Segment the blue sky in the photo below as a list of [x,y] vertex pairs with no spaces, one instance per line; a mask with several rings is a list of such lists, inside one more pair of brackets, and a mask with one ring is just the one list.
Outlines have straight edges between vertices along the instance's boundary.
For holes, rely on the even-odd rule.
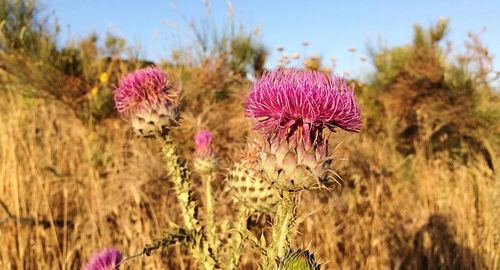
[[[500,3],[496,1],[449,0],[357,1],[232,0],[236,22],[242,23],[246,29],[262,28],[261,40],[271,52],[270,65],[276,64],[276,60],[280,53],[275,49],[282,44],[289,55],[295,52],[305,55],[316,54],[323,57],[324,63],[330,63],[330,56],[337,56],[337,72],[349,70],[356,75],[369,70],[370,64],[359,60],[361,56],[367,54],[366,43],[377,44],[381,41],[388,45],[397,45],[411,41],[413,24],[417,22],[428,27],[442,17],[451,18],[451,30],[447,39],[455,44],[456,48],[461,49],[469,31],[480,32],[485,26],[487,30],[482,36],[483,41],[495,57],[495,68],[498,70],[500,49]],[[124,37],[131,43],[137,42],[141,44],[143,57],[152,60],[168,57],[171,48],[189,43],[193,36],[188,26],[190,21],[205,16],[206,10],[202,0],[194,0],[42,0],[46,11],[55,13],[62,28],[61,41],[83,37],[94,31],[103,36],[109,31]],[[220,25],[227,18],[227,1],[221,0],[210,1],[212,15]],[[301,45],[306,39],[311,44],[306,48]],[[356,51],[353,55],[347,50],[354,46]]]

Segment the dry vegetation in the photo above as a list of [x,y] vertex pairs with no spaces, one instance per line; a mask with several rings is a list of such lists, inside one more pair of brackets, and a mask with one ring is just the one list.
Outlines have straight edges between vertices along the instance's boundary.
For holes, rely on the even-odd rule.
[[[377,49],[373,56],[376,70],[368,84],[357,87],[365,124],[362,134],[346,136],[341,132],[330,135],[332,146],[338,146],[336,168],[344,181],[343,186],[332,192],[304,193],[299,214],[310,214],[301,225],[295,246],[316,250],[326,269],[500,269],[500,185],[498,174],[500,135],[500,96],[488,80],[492,62],[475,35],[471,38],[468,52],[455,61],[447,55],[440,42],[448,25],[442,21],[430,29],[416,27],[414,42],[400,47]],[[127,124],[113,113],[110,88],[124,73],[146,64],[130,53],[127,61],[120,60],[124,52],[133,52],[118,38],[109,35],[105,46],[98,46],[94,36],[60,50],[51,43],[57,33],[29,12],[18,9],[0,10],[2,35],[0,55],[0,269],[79,269],[84,260],[98,248],[114,245],[129,255],[135,254],[154,239],[161,237],[170,222],[179,218],[156,141],[134,138]],[[190,59],[175,59],[161,64],[183,92],[180,126],[174,132],[188,158],[193,148],[192,136],[200,127],[214,131],[216,151],[222,161],[216,197],[224,199],[224,175],[251,135],[250,124],[243,116],[242,102],[250,84],[247,74],[260,74],[265,51],[250,34],[240,33],[226,38],[227,46],[213,44]],[[141,257],[128,264],[124,269],[194,269],[184,249],[177,245],[148,257]],[[248,221],[255,231],[265,229],[266,217]],[[255,269],[256,264],[251,253],[243,259],[244,269]],[[231,206],[221,207],[220,216],[232,216]],[[99,79],[102,72],[109,74],[109,80]],[[21,14],[16,18],[11,17],[13,10]],[[9,0],[0,1],[6,9]]]

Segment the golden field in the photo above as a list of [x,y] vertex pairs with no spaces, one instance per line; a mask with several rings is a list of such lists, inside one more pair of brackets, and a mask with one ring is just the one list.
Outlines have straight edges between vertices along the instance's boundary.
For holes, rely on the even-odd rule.
[[[445,54],[441,40],[449,24],[441,21],[427,29],[416,25],[413,43],[391,48],[378,48],[372,57],[374,70],[367,81],[353,80],[362,111],[364,126],[360,134],[350,134],[340,131],[328,135],[336,156],[334,168],[343,180],[335,190],[307,191],[301,197],[299,215],[306,215],[292,245],[313,250],[325,269],[500,269],[500,184],[498,161],[500,154],[500,95],[492,80],[491,61],[476,34],[468,38],[469,50],[455,59]],[[93,36],[60,50],[54,45],[50,29],[28,29],[22,37],[18,34],[25,21],[0,18],[12,27],[2,29],[0,64],[0,269],[78,269],[95,250],[113,245],[128,255],[135,255],[165,232],[171,221],[182,224],[157,142],[153,139],[142,139],[134,136],[128,124],[114,112],[111,93],[118,80],[129,71],[152,64],[138,60],[133,50],[120,43],[121,39],[110,35],[108,47],[99,47]],[[190,51],[174,51],[172,60],[155,63],[170,75],[172,81],[182,92],[179,124],[171,133],[180,145],[180,151],[190,160],[194,147],[193,136],[201,127],[214,133],[215,152],[220,160],[215,191],[220,206],[217,218],[231,220],[234,208],[225,191],[225,175],[253,135],[252,122],[244,117],[242,104],[251,84],[251,78],[260,76],[266,53],[251,34],[240,33],[228,38],[229,46],[214,45],[209,53],[200,54]],[[137,258],[125,265],[123,269],[196,269],[185,249],[178,244],[158,252]],[[265,233],[271,218],[264,216],[247,221],[253,231]],[[245,253],[240,269],[257,269],[256,254]],[[303,68],[328,72],[320,64]],[[199,186],[200,180],[193,174],[192,185]],[[202,193],[194,195],[201,203]]]

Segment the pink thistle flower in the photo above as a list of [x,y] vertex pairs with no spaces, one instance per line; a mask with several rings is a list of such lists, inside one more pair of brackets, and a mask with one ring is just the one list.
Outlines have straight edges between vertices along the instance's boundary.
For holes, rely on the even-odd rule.
[[328,128],[333,131],[336,126],[347,131],[359,132],[361,128],[361,119],[359,106],[354,97],[354,89],[352,85],[348,86],[344,79],[334,76],[327,76],[320,72],[310,71],[301,71],[293,69],[278,69],[264,74],[252,87],[251,91],[245,103],[245,115],[255,119],[259,122],[254,128],[273,138],[302,141],[307,145],[321,138],[323,129]]
[[332,159],[328,151],[328,143],[323,134],[323,130],[327,128],[333,131],[338,127],[348,131],[358,132],[361,128],[361,119],[359,106],[355,100],[353,86],[348,86],[345,80],[335,76],[328,76],[320,72],[312,71],[301,71],[293,69],[278,69],[264,74],[261,79],[254,83],[245,104],[245,115],[255,119],[257,123],[253,129],[260,130],[264,136],[264,140],[256,141],[260,148],[259,164],[262,170],[262,176],[269,181],[276,187],[284,190],[295,191],[322,186],[335,182],[335,178],[330,174],[330,167]]
[[115,106],[120,113],[130,118],[132,126],[138,135],[148,137],[161,136],[165,136],[175,121],[176,115],[175,109],[178,101],[177,98],[178,94],[173,88],[167,75],[161,70],[155,67],[151,67],[138,70],[126,76],[122,79],[114,92]]
[[120,82],[114,93],[115,106],[118,111],[123,114],[133,114],[147,109],[161,107],[165,106],[170,108],[175,102],[176,93],[172,91],[172,86],[166,73],[156,67],[150,67],[148,68],[140,69],[125,76]]
[[117,269],[117,264],[119,264],[122,259],[122,254],[115,248],[108,248],[110,249],[103,250],[93,255],[92,257],[88,262],[83,268],[83,270],[112,270]]
[[194,157],[195,157],[194,161],[193,166],[196,171],[201,174],[207,174],[212,172],[216,168],[217,162],[212,152],[211,141],[212,143],[212,135],[210,131],[204,130],[200,130],[195,136],[195,150]]
[[197,156],[204,157],[210,156],[212,152],[211,146],[212,136],[211,132],[210,132],[206,130],[200,130],[195,136],[195,153]]

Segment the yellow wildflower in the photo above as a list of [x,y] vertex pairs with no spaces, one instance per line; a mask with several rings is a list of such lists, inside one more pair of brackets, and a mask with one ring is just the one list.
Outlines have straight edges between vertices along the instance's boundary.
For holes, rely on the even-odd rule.
[[105,72],[104,72],[100,74],[99,78],[100,82],[104,84],[108,82],[109,78],[109,75]]
[[91,89],[91,93],[92,97],[96,97],[98,93],[98,89],[99,91],[98,87],[94,87]]

